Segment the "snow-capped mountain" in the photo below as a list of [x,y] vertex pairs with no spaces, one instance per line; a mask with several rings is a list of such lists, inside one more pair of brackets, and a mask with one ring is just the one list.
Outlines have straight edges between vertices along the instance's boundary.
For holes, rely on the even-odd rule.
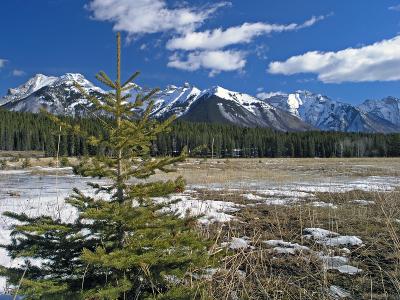
[[389,97],[379,100],[367,100],[357,107],[361,110],[366,113],[371,114],[386,120],[400,127],[400,98]]
[[167,86],[165,90],[160,90],[156,95],[154,101],[154,107],[152,115],[157,118],[166,118],[174,115],[178,118],[187,112],[191,105],[198,97],[202,93],[199,89],[193,86],[186,82],[182,87],[179,87],[172,85]]
[[289,114],[283,110],[274,107],[265,102],[246,94],[230,91],[218,86],[201,92],[197,99],[191,104],[189,109],[182,117],[182,119],[201,122],[213,122],[233,124],[242,126],[253,127],[266,127],[284,131],[301,131],[314,129],[313,127],[305,123],[298,118]]
[[85,115],[90,105],[77,88],[74,87],[74,82],[79,83],[89,94],[100,97],[104,92],[101,88],[95,86],[81,74],[68,73],[59,77],[50,77],[40,74],[36,75],[24,84],[14,89],[9,89],[8,94],[4,97],[0,99],[0,107],[14,111],[31,112],[35,113],[39,112],[41,108],[46,108],[50,113],[73,115]]
[[[266,127],[286,131],[322,130],[354,132],[391,132],[400,131],[400,100],[392,97],[381,100],[368,100],[358,107],[348,104],[333,100],[325,96],[305,91],[300,91],[290,94],[277,93],[263,100],[246,94],[227,90],[218,86],[202,91],[186,82],[182,87],[170,85],[154,95],[154,105],[151,115],[156,118],[163,119],[173,115],[189,121],[225,123],[251,127]],[[42,107],[55,114],[59,114],[84,116],[91,112],[91,105],[74,86],[74,82],[78,82],[87,92],[101,100],[105,91],[92,83],[80,74],[68,73],[59,77],[47,76],[40,74],[36,75],[20,86],[9,90],[6,96],[0,99],[0,108],[16,111],[31,112],[38,113]],[[132,102],[138,93],[147,94],[151,89],[136,86],[131,90]]]
[[298,91],[291,94],[282,94],[276,95],[264,100],[268,103],[274,106],[282,109],[299,118],[305,122],[321,130],[330,131],[359,132],[392,132],[399,131],[399,127],[378,115],[373,115],[365,111],[363,111],[349,104],[333,100],[325,96],[318,94],[314,94],[307,91]]
[[42,74],[37,74],[25,83],[16,88],[8,90],[8,94],[2,98],[0,98],[0,106],[10,102],[16,102],[21,99],[25,98],[31,94],[45,86],[52,84],[58,77],[49,77]]
[[[154,118],[164,119],[172,115],[191,121],[218,122],[254,127],[268,127],[280,130],[289,130],[293,131],[313,129],[313,127],[304,123],[299,119],[252,96],[231,91],[218,87],[202,91],[186,82],[183,86],[179,87],[171,85],[160,91],[154,96],[154,107],[151,114]],[[42,108],[46,108],[50,113],[72,115],[85,115],[90,109],[90,104],[73,85],[75,81],[85,88],[88,93],[101,99],[102,94],[106,92],[95,86],[80,74],[67,74],[60,77],[49,77],[39,74],[17,88],[9,90],[8,94],[0,100],[0,107],[14,111],[37,112]],[[136,87],[130,91],[132,95],[131,102],[135,99],[138,93],[147,94],[152,89]],[[144,110],[146,106],[140,108]]]

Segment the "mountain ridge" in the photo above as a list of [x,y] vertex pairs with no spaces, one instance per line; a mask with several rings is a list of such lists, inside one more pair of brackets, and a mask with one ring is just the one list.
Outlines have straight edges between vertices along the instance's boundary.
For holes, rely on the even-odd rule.
[[[173,115],[189,121],[197,121],[227,123],[249,127],[265,127],[285,131],[301,131],[312,130],[358,132],[382,132],[386,133],[400,131],[400,100],[393,97],[388,97],[382,100],[367,100],[358,106],[330,99],[329,97],[307,91],[301,90],[289,94],[281,93],[272,93],[270,97],[262,99],[244,93],[228,90],[220,86],[216,86],[202,90],[186,82],[181,86],[169,85],[155,94],[154,105],[151,116],[155,118],[164,119]],[[14,111],[39,112],[40,108],[46,108],[50,113],[82,116],[90,112],[91,105],[75,87],[73,82],[77,82],[90,94],[99,98],[107,91],[96,86],[79,73],[68,73],[58,77],[37,74],[16,88],[9,89],[7,95],[0,99],[0,107],[6,109]],[[132,95],[131,102],[138,93],[147,93],[152,89],[136,86],[130,91]],[[397,111],[392,112],[395,106]],[[143,106],[141,110],[147,108]]]
[[290,94],[278,94],[263,100],[272,105],[280,108],[301,119],[305,122],[325,131],[363,132],[383,132],[387,133],[400,131],[399,125],[394,123],[375,112],[363,110],[356,106],[343,102],[335,100],[323,95],[301,90]]

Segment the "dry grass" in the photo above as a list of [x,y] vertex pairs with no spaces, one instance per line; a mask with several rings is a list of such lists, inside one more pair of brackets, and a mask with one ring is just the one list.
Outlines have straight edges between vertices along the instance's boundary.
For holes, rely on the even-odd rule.
[[[189,184],[203,184],[218,183],[230,181],[242,181],[244,190],[247,188],[246,183],[251,180],[266,180],[279,183],[289,182],[295,180],[311,180],[320,178],[321,176],[328,177],[346,176],[351,177],[380,176],[400,176],[400,158],[328,158],[324,159],[314,158],[287,158],[237,159],[196,159],[190,158],[186,162],[175,165],[178,172],[167,175],[161,173],[156,175],[156,179],[174,177],[178,174],[183,176]],[[53,158],[45,158],[41,157],[42,153],[38,152],[12,152],[0,151],[0,157],[9,159],[15,158],[19,159],[19,163],[9,162],[10,167],[18,168],[20,165],[21,158],[31,157],[32,166],[47,166],[56,160]],[[69,158],[70,163],[74,165],[79,163],[79,158]]]
[[[400,291],[400,224],[395,220],[400,218],[400,198],[399,191],[387,193],[377,193],[355,192],[317,195],[322,200],[332,200],[338,205],[338,209],[315,207],[305,205],[287,206],[270,206],[264,205],[248,206],[236,214],[238,221],[220,226],[215,225],[207,230],[207,235],[213,237],[219,244],[223,241],[228,241],[233,237],[248,236],[254,249],[243,249],[236,251],[226,251],[227,256],[219,263],[220,270],[209,284],[209,296],[213,299],[331,299],[328,292],[331,285],[339,286],[349,291],[354,299],[399,299]],[[318,227],[338,232],[343,235],[356,235],[363,240],[364,246],[349,247],[351,252],[348,256],[352,265],[363,270],[362,273],[354,275],[342,274],[335,270],[325,270],[321,262],[313,253],[303,252],[293,255],[275,253],[261,242],[267,240],[282,240],[307,246],[315,252],[322,251],[331,255],[343,255],[342,247],[332,247],[322,246],[303,237],[303,229],[309,227]],[[349,201],[363,198],[376,202],[372,205],[363,206]]]
[[[341,159],[245,159],[213,160],[191,159],[184,163],[176,165],[179,174],[157,174],[153,180],[168,179],[181,174],[190,185],[200,186],[194,192],[196,199],[227,201],[245,205],[241,210],[235,213],[236,221],[224,224],[213,224],[201,229],[203,234],[215,242],[213,260],[210,264],[219,269],[206,283],[207,298],[212,299],[331,299],[329,288],[333,285],[341,287],[351,293],[353,299],[400,299],[400,189],[389,192],[378,192],[352,191],[340,193],[314,193],[317,199],[308,199],[291,206],[272,206],[247,200],[242,196],[247,192],[255,193],[249,189],[249,182],[267,182],[282,185],[293,182],[309,182],[318,181],[322,178],[355,178],[373,176],[400,176],[400,158],[376,158]],[[320,251],[330,255],[345,255],[344,247],[329,247],[318,244],[311,240],[304,238],[304,228],[317,227],[334,231],[344,235],[356,235],[364,241],[362,246],[347,247],[351,250],[347,255],[352,266],[362,269],[361,273],[354,275],[342,274],[335,270],[326,270],[316,254]],[[295,243],[309,247],[312,251],[293,254],[278,254],[265,244],[264,240],[282,240]],[[247,236],[253,248],[234,250],[221,247],[221,243],[231,241],[232,237],[241,238]],[[238,190],[218,190],[206,188],[208,185],[235,183]],[[32,166],[48,166],[53,160],[48,158],[31,159]],[[308,203],[316,200],[334,204],[338,208],[314,207]],[[351,202],[360,199],[375,202],[369,205],[362,205]],[[18,162],[9,162],[10,168],[18,168],[22,162],[21,158]],[[69,159],[71,164],[78,164],[78,159]]]

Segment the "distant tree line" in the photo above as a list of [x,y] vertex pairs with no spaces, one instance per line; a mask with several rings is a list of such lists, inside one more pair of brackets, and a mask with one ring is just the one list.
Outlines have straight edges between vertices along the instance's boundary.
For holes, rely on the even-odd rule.
[[[74,156],[95,155],[105,149],[99,149],[90,145],[81,137],[68,133],[63,129],[56,126],[47,116],[40,114],[13,112],[5,110],[0,110],[0,150],[17,151],[43,151],[46,156],[55,156],[58,145],[58,139],[60,139],[59,150],[61,156]],[[91,134],[97,135],[104,134],[98,121],[88,118],[73,118],[63,117],[62,120],[68,119],[75,125],[79,125]]]
[[191,155],[222,157],[373,157],[400,156],[400,134],[345,133],[316,131],[302,132],[281,132],[264,128],[247,128],[229,125],[198,123],[176,122],[171,133],[159,135],[153,150],[155,154],[162,155],[178,153],[185,145],[191,151]]
[[[186,145],[191,156],[206,157],[344,157],[393,157],[400,156],[400,133],[394,134],[351,133],[315,131],[309,132],[292,132],[286,133],[264,128],[247,128],[230,125],[220,124],[196,123],[176,121],[169,133],[160,134],[152,148],[152,156],[177,155]],[[0,110],[0,150],[18,151],[31,150],[43,151],[47,156],[54,156],[57,150],[58,138],[60,138],[60,156],[77,156],[94,155],[107,152],[107,149],[94,147],[90,145],[81,137],[70,134],[61,129],[61,135],[59,128],[44,115]],[[65,117],[68,121],[81,126],[84,130],[96,135],[105,135],[100,124],[100,120],[93,118],[72,118]]]

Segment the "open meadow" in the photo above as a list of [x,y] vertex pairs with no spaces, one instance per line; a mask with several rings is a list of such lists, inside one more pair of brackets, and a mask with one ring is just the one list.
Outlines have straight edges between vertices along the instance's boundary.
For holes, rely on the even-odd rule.
[[[217,262],[210,263],[209,276],[205,276],[204,283],[208,285],[209,297],[213,299],[322,299],[399,299],[400,285],[400,158],[322,159],[191,159],[175,164],[176,172],[165,174],[158,173],[150,180],[171,179],[181,174],[185,179],[188,185],[184,192],[175,194],[170,198],[177,201],[171,206],[181,215],[190,214],[199,216],[198,227],[201,233],[213,241],[212,250]],[[88,192],[87,183],[89,179],[73,175],[71,165],[78,164],[78,159],[70,158],[63,168],[55,168],[56,162],[48,158],[31,158],[27,160],[22,158],[8,159],[7,165],[0,173],[0,211],[24,212],[31,216],[45,214],[62,218],[67,221],[75,218],[75,211],[63,202],[74,186]],[[6,217],[1,217],[0,230],[1,243],[10,242],[10,220]],[[8,266],[21,263],[18,259],[12,261],[2,249],[0,259],[2,264]],[[1,284],[3,291],[7,289],[5,281]],[[155,201],[166,201],[160,198]]]

